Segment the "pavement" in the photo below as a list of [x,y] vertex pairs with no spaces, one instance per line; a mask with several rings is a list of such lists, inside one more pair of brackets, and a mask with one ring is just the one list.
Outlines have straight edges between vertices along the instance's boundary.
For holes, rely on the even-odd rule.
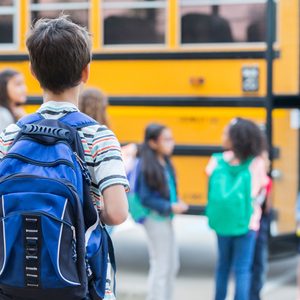
[[[176,283],[174,300],[208,300],[213,299],[214,289],[214,272],[216,257],[216,243],[214,233],[208,228],[206,218],[195,216],[181,216],[175,218],[175,229],[180,250],[181,265],[181,269],[178,277]],[[117,300],[145,300],[147,285],[148,257],[146,239],[142,226],[136,224],[130,219],[122,225],[116,228],[113,234],[118,269],[117,278]],[[267,281],[263,291],[263,300],[296,300],[296,271],[297,257],[291,257],[286,259],[270,262]],[[229,294],[227,300],[233,300],[233,284],[231,281],[229,289]]]

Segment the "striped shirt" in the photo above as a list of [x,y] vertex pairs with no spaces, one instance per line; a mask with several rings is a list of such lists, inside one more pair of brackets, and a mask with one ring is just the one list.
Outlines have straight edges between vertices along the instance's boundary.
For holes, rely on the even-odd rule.
[[[103,125],[98,124],[98,125],[89,126],[78,130],[83,145],[85,156],[85,160],[92,178],[91,192],[92,198],[98,210],[103,209],[103,201],[102,194],[105,189],[113,185],[123,185],[128,192],[129,188],[129,184],[126,175],[121,153],[120,145],[113,132]],[[58,119],[70,112],[79,111],[77,107],[73,104],[68,102],[60,102],[50,101],[43,104],[37,112],[41,114],[46,119]],[[7,127],[0,135],[0,160],[7,153],[20,129],[15,123]]]

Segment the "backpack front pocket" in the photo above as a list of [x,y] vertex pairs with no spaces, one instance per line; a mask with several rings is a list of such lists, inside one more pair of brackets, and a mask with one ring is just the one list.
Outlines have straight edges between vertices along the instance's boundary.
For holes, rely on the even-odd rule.
[[80,285],[77,268],[76,237],[75,227],[73,226],[74,218],[71,205],[67,199],[61,196],[44,193],[31,193],[14,193],[2,196],[1,201],[1,216],[0,237],[1,241],[0,254],[0,283],[6,285],[19,287],[42,288],[62,288]]

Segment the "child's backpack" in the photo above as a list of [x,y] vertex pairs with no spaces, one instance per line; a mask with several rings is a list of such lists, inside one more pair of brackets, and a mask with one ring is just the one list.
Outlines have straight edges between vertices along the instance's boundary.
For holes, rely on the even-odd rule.
[[83,300],[89,293],[90,299],[97,300],[104,298],[107,264],[109,254],[112,266],[115,266],[111,241],[104,227],[99,221],[99,217],[90,197],[90,187],[91,181],[84,158],[83,147],[77,129],[97,124],[94,120],[79,112],[72,112],[57,120],[44,119],[40,114],[34,114],[20,120],[17,124],[21,129],[10,150],[0,162],[0,216],[1,220],[0,231],[0,295],[8,295],[14,299],[49,300]]
[[249,229],[249,224],[253,209],[252,207],[251,186],[251,176],[249,167],[253,159],[249,159],[239,165],[231,165],[225,161],[222,154],[214,154],[213,156],[217,162],[217,166],[209,178],[208,193],[208,202],[206,210],[206,214],[208,218],[209,225],[217,234],[224,235],[241,235],[246,233]]
[[138,223],[142,223],[149,214],[150,210],[142,205],[140,199],[140,198],[137,192],[137,188],[140,172],[140,160],[136,159],[132,168],[128,174],[127,175],[129,181],[130,187],[130,191],[127,196],[128,200],[129,207],[129,211],[134,221]]

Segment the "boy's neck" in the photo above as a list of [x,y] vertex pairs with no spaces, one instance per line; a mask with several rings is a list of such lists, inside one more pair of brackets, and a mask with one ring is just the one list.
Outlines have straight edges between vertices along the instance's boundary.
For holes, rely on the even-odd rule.
[[59,94],[54,93],[48,90],[44,90],[43,97],[44,104],[45,103],[50,101],[63,102],[68,102],[78,106],[78,101],[80,90],[80,86],[76,86],[76,87],[68,89],[63,92]]

